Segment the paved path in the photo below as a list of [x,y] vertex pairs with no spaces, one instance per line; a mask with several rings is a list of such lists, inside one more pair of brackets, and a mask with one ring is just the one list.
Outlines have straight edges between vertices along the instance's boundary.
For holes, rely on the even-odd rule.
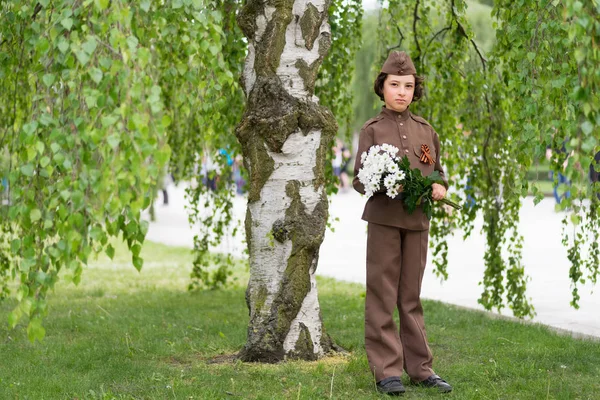
[[[589,284],[580,286],[580,309],[576,310],[569,306],[571,292],[568,275],[569,267],[565,249],[561,242],[561,214],[554,211],[554,200],[548,197],[535,207],[530,197],[524,200],[521,214],[520,230],[524,237],[523,260],[527,273],[531,278],[526,291],[537,311],[534,321],[575,332],[600,337],[600,286],[595,289]],[[365,283],[365,263],[366,223],[360,219],[366,198],[353,191],[333,196],[330,206],[330,214],[340,219],[334,223],[334,232],[328,229],[321,250],[317,273],[342,280]],[[457,234],[449,239],[449,279],[441,283],[432,272],[426,272],[422,288],[422,297],[482,310],[477,301],[482,291],[478,283],[482,278],[484,269],[483,260],[485,241],[480,229],[482,222],[480,217],[471,236],[465,241]],[[150,225],[147,239],[165,244],[192,247],[194,232],[189,226],[185,209],[184,189],[180,186],[169,188],[170,206],[156,206],[157,221]],[[241,238],[228,237],[217,250],[243,255],[244,245]],[[245,214],[246,197],[237,197],[234,202],[234,214],[242,221]]]

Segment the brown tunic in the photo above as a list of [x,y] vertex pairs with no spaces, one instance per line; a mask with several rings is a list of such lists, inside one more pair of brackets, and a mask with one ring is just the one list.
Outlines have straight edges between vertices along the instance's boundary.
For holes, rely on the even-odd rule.
[[[419,168],[425,176],[437,170],[443,178],[445,187],[449,187],[440,160],[440,145],[438,135],[426,120],[411,113],[409,109],[400,113],[384,107],[379,115],[367,121],[361,130],[355,164],[353,186],[360,193],[365,194],[364,187],[357,178],[358,172],[361,167],[361,154],[366,151],[372,146],[387,143],[400,149],[400,156],[407,155],[412,168]],[[429,221],[419,206],[411,215],[406,210],[401,200],[391,199],[384,192],[372,196],[367,202],[362,217],[365,221],[411,230],[421,231],[429,229]],[[431,155],[436,162],[433,164],[428,164],[420,161],[421,147],[424,143],[429,146]]]

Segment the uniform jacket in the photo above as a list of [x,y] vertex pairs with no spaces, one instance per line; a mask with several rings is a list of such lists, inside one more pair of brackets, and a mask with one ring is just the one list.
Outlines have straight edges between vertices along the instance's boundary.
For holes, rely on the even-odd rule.
[[[425,176],[430,174],[435,170],[439,171],[447,189],[448,185],[440,160],[440,147],[438,135],[426,120],[411,113],[409,109],[402,112],[398,112],[384,107],[380,114],[366,122],[360,132],[359,143],[355,164],[353,186],[360,193],[365,194],[364,187],[357,178],[358,172],[361,167],[361,154],[366,151],[372,146],[387,143],[400,149],[399,157],[407,155],[412,168],[419,168]],[[398,227],[403,229],[420,231],[429,229],[429,221],[419,206],[411,215],[405,210],[402,200],[389,198],[385,193],[379,193],[372,196],[367,202],[362,216],[363,220],[378,224]],[[420,162],[421,147],[424,143],[429,146],[431,155],[435,161],[434,165]]]

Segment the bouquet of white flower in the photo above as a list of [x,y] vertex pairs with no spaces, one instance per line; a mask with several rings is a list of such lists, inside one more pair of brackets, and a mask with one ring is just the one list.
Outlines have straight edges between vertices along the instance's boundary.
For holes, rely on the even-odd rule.
[[[358,179],[364,185],[365,193],[369,198],[375,194],[385,190],[386,195],[392,198],[396,198],[401,190],[402,200],[410,214],[419,206],[423,205],[423,210],[429,219],[431,218],[433,201],[432,196],[432,183],[444,183],[438,171],[434,171],[431,175],[424,177],[418,168],[410,169],[410,162],[406,156],[399,158],[397,155],[399,151],[397,147],[387,144],[372,146],[368,151],[361,154],[361,160],[362,166],[358,173]],[[462,208],[457,204],[445,198],[439,201],[456,209]]]
[[362,166],[358,174],[358,179],[364,185],[366,197],[370,197],[379,191],[382,180],[386,189],[386,194],[390,197],[396,197],[398,186],[405,179],[405,173],[399,169],[398,164],[399,159],[396,154],[398,153],[398,148],[388,144],[372,146],[367,152],[362,152],[361,159]]

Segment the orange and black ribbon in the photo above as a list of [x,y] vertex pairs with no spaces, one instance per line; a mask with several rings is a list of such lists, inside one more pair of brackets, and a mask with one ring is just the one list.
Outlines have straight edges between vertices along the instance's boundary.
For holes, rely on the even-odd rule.
[[430,153],[430,149],[428,145],[424,144],[422,146],[421,144],[421,149],[422,153],[420,157],[420,161],[424,163],[430,164],[430,165],[435,163],[435,161],[432,157]]

